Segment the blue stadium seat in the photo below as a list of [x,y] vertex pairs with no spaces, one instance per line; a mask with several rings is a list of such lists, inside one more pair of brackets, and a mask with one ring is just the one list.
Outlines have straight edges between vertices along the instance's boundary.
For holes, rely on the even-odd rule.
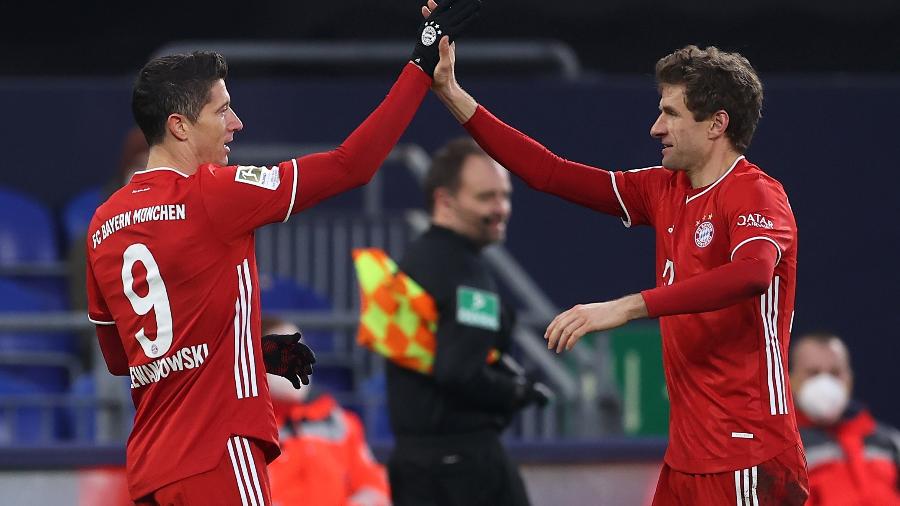
[[338,393],[347,393],[352,392],[354,387],[352,367],[344,365],[330,364],[326,365],[322,364],[316,364],[313,371],[312,380],[316,386],[328,391]]
[[[54,393],[63,393],[68,388],[69,374],[66,364],[73,360],[78,346],[78,338],[72,334],[53,332],[16,332],[6,331],[0,333],[0,355],[4,360],[0,365],[0,392],[5,386],[2,381],[31,385],[43,392]],[[7,312],[37,313],[64,309],[64,303],[58,299],[52,298],[14,281],[0,278],[0,311]]]
[[[66,302],[63,298],[58,296],[54,297],[16,280],[0,278],[0,312],[36,313],[65,310]],[[75,352],[77,347],[77,338],[69,334],[59,333],[48,333],[0,332],[0,352],[5,350],[52,351]]]
[[[261,307],[263,314],[279,311],[292,311],[311,310],[332,311],[333,307],[331,301],[316,292],[310,288],[291,279],[267,274],[260,274],[260,285]],[[316,352],[333,352],[335,348],[333,333],[325,330],[302,331],[304,341]]]
[[104,190],[100,187],[93,187],[77,195],[68,202],[63,209],[61,219],[67,244],[72,245],[77,241],[83,243],[85,239],[87,229],[97,207],[102,203]]
[[54,225],[49,211],[42,205],[30,197],[10,189],[0,188],[0,265],[7,266],[25,262],[46,263],[59,261],[59,253]]
[[365,398],[371,400],[376,400],[373,412],[369,412],[367,417],[363,418],[367,429],[367,433],[370,438],[382,440],[392,438],[393,434],[391,429],[387,407],[386,390],[386,376],[382,373],[371,376],[362,382],[361,389]]
[[45,408],[28,401],[34,399],[40,399],[43,395],[55,393],[49,391],[42,385],[0,370],[0,445],[27,445],[51,442],[65,437],[67,431],[60,407]]

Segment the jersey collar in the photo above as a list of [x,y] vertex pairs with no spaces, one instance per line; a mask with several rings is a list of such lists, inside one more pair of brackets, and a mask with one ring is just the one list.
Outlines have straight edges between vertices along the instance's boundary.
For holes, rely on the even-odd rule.
[[150,168],[143,170],[134,172],[131,179],[132,182],[139,181],[151,176],[156,175],[160,173],[171,172],[179,175],[185,178],[189,177],[188,175],[176,169],[169,167],[156,167],[154,168]]
[[716,186],[730,174],[737,166],[741,160],[745,160],[745,156],[740,154],[735,160],[727,171],[723,174],[715,181],[711,184],[705,187],[698,193],[691,195],[690,194],[686,197],[685,204],[689,203],[693,200],[705,194]]

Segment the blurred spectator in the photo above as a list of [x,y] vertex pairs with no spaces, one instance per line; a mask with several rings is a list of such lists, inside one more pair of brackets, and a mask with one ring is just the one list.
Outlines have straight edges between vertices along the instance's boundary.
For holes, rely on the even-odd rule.
[[[70,301],[73,309],[87,309],[85,277],[86,251],[85,246],[87,227],[95,209],[113,193],[129,181],[134,172],[146,168],[149,152],[149,148],[143,134],[138,128],[134,127],[128,131],[123,142],[119,164],[116,170],[110,174],[110,178],[100,189],[99,198],[91,209],[84,216],[84,229],[80,240],[68,245],[69,273],[69,287]],[[91,331],[90,336],[93,342],[94,336]]]
[[796,394],[797,419],[806,454],[809,473],[810,495],[806,506],[900,506],[900,431],[877,422],[861,404],[851,399],[853,379],[848,350],[840,337],[829,333],[812,333],[798,337],[792,349],[790,374],[793,390]]
[[[282,455],[268,466],[274,506],[386,506],[391,504],[386,471],[373,457],[365,440],[363,425],[356,415],[341,408],[332,396],[309,385],[297,390],[283,377],[267,374],[268,383],[278,425]],[[263,318],[262,334],[292,334],[300,330],[291,323]]]
[[[127,133],[124,139],[118,167],[110,173],[110,178],[100,187],[96,202],[88,209],[83,209],[83,229],[67,247],[67,285],[69,297],[70,309],[87,311],[86,280],[85,276],[86,252],[85,244],[88,225],[95,209],[113,193],[129,181],[134,172],[146,168],[149,151],[147,143],[140,129],[133,127]],[[80,353],[85,369],[92,369],[92,354],[97,352],[95,341],[95,332],[91,329],[82,334],[79,344]]]

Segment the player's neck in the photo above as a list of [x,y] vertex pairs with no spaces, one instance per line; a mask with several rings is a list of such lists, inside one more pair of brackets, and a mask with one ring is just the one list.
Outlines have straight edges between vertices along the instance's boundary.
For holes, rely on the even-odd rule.
[[147,165],[148,169],[160,167],[166,167],[175,169],[184,174],[191,175],[195,173],[199,164],[189,156],[174,150],[168,149],[163,145],[157,145],[150,148]]
[[716,150],[697,168],[686,172],[693,188],[699,188],[707,186],[713,183],[717,180],[732,167],[736,159],[741,155],[729,146],[729,149]]

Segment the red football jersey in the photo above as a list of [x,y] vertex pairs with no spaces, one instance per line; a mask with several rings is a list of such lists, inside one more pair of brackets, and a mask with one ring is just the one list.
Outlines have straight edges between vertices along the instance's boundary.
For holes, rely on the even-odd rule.
[[688,473],[714,473],[752,467],[775,456],[799,442],[787,372],[787,353],[794,306],[797,259],[797,230],[792,211],[782,185],[740,156],[726,173],[709,186],[693,190],[686,173],[660,167],[613,173],[613,186],[625,215],[625,225],[651,225],[656,231],[657,287],[676,283],[730,262],[738,248],[752,241],[767,241],[778,249],[778,259],[768,292],[724,309],[702,313],[660,317],[666,382],[671,403],[670,438],[665,460],[673,469]]
[[221,460],[227,439],[234,434],[254,439],[262,448],[269,462],[279,454],[278,439],[261,353],[259,294],[253,231],[262,225],[286,220],[296,210],[298,163],[295,159],[270,168],[203,165],[191,177],[166,167],[137,172],[132,180],[97,209],[89,227],[87,288],[90,320],[99,325],[116,325],[128,362],[136,414],[127,449],[129,487],[132,497],[141,497],[169,483],[214,468]]

